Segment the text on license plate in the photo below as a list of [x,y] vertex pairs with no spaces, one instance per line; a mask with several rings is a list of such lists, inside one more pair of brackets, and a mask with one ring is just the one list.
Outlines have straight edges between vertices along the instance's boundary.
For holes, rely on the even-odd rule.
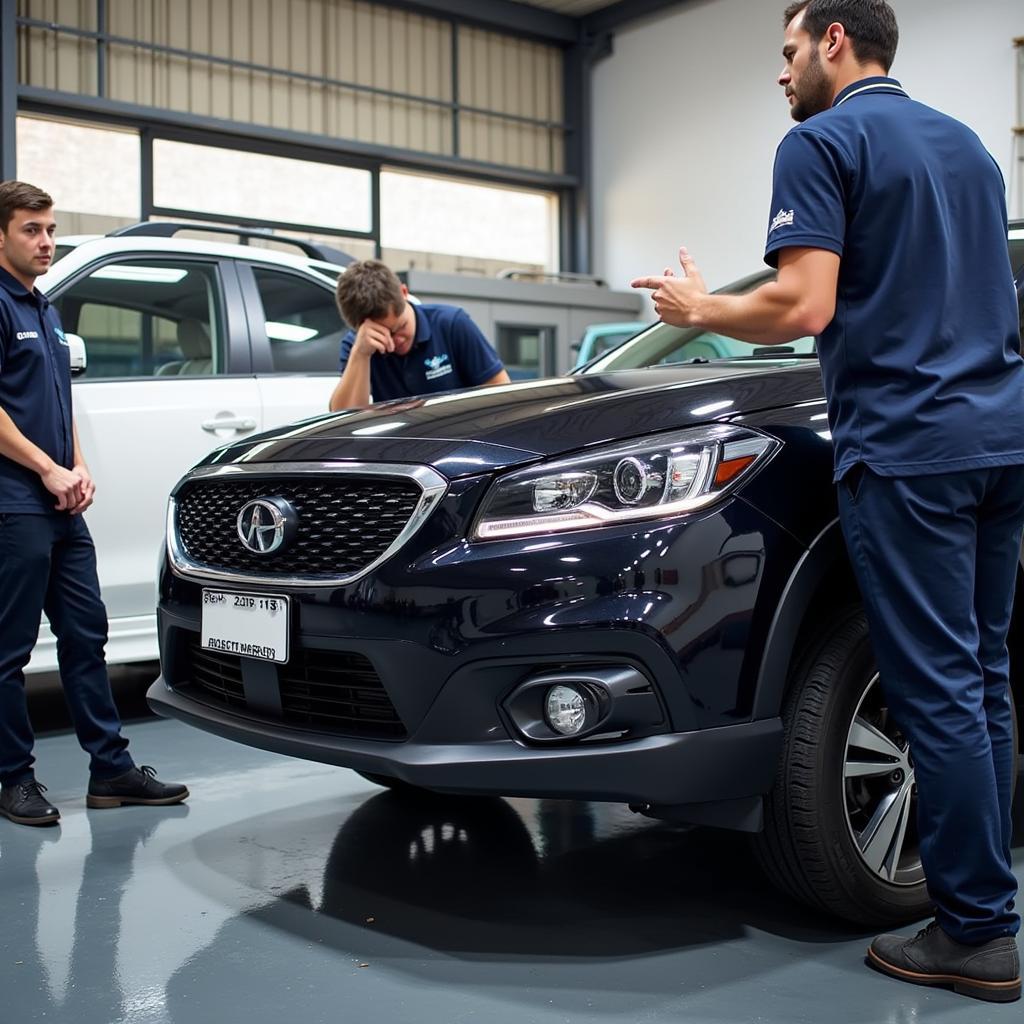
[[262,660],[283,663],[288,661],[289,622],[290,614],[289,598],[277,595],[245,594],[204,589],[202,593],[201,648]]

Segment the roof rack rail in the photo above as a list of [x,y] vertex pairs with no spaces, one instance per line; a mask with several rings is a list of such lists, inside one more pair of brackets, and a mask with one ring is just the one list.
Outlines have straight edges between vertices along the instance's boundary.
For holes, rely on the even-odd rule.
[[511,268],[506,268],[497,272],[496,278],[510,280],[550,280],[593,285],[606,288],[608,282],[597,276],[585,273],[562,271],[535,271]]
[[109,231],[108,236],[136,236],[169,238],[184,230],[225,234],[239,237],[244,240],[251,238],[293,245],[311,258],[346,267],[355,261],[355,257],[339,249],[317,242],[278,235],[267,229],[258,229],[194,222],[144,221]]

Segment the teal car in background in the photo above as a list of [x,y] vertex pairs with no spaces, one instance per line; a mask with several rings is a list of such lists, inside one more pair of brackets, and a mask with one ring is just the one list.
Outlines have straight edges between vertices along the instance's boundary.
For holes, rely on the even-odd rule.
[[649,326],[647,321],[630,321],[628,322],[600,323],[591,325],[584,332],[580,341],[572,347],[578,353],[573,369],[577,368],[632,337]]

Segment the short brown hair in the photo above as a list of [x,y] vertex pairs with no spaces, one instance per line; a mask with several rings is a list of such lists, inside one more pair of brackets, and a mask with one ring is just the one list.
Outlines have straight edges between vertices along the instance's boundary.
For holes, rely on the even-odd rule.
[[406,301],[401,283],[393,271],[379,260],[365,260],[351,263],[339,278],[336,291],[337,305],[342,316],[352,328],[357,328],[364,320],[371,319],[375,320],[403,313]]
[[38,211],[51,209],[54,204],[52,199],[47,193],[32,185],[20,181],[10,180],[0,182],[0,231],[6,232],[12,218],[17,210],[27,210]]
[[887,0],[799,0],[789,4],[784,13],[784,27],[788,27],[795,17],[804,12],[802,27],[817,44],[830,24],[841,23],[850,39],[854,56],[861,65],[871,62],[878,63],[888,72],[894,62],[899,36],[896,15]]

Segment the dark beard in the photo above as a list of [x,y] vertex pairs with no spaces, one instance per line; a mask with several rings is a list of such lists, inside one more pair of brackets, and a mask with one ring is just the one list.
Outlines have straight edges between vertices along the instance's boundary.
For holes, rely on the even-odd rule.
[[822,67],[819,52],[815,48],[810,62],[801,82],[799,92],[793,91],[796,100],[791,109],[791,115],[794,120],[801,123],[830,107],[832,100],[832,87]]

